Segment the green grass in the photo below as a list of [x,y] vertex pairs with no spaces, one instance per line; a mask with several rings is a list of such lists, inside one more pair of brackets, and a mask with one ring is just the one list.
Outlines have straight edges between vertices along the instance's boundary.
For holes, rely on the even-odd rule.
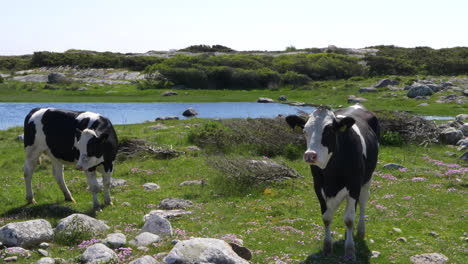
[[[86,213],[105,221],[113,231],[120,230],[126,234],[128,240],[132,239],[143,225],[142,217],[151,210],[163,199],[168,197],[188,199],[194,202],[193,214],[171,220],[172,226],[178,229],[174,237],[165,239],[146,253],[135,249],[131,257],[168,252],[172,247],[171,240],[187,237],[212,237],[219,238],[231,234],[243,239],[245,245],[254,252],[252,263],[281,263],[274,260],[279,258],[286,263],[297,263],[301,261],[308,263],[334,263],[343,262],[343,236],[345,229],[342,219],[343,206],[335,216],[332,229],[336,243],[333,257],[323,257],[321,253],[323,232],[319,204],[315,196],[309,167],[299,158],[291,161],[281,156],[272,158],[285,163],[306,177],[278,183],[245,186],[226,181],[222,174],[208,165],[211,156],[203,151],[196,153],[187,152],[188,136],[191,130],[209,121],[198,119],[175,121],[166,121],[165,124],[174,128],[155,131],[146,128],[155,123],[115,126],[120,138],[143,138],[159,146],[171,147],[187,153],[176,158],[168,160],[157,160],[147,156],[138,156],[116,164],[114,177],[128,180],[128,185],[111,190],[115,205],[106,207],[100,212],[93,214],[91,194],[86,191],[87,185],[85,175],[66,166],[65,177],[77,204],[63,202],[63,196],[52,176],[50,165],[45,161],[37,169],[33,179],[33,186],[38,204],[26,205],[22,168],[23,156],[22,143],[16,140],[16,135],[23,133],[19,127],[0,131],[0,178],[4,184],[0,194],[0,226],[12,222],[40,218],[48,219],[54,227],[60,219],[74,212]],[[379,162],[371,189],[371,196],[367,212],[367,234],[364,240],[357,240],[358,263],[409,263],[409,256],[423,253],[438,252],[448,256],[451,263],[466,263],[466,241],[459,239],[466,236],[466,175],[454,174],[449,177],[444,175],[447,167],[424,159],[425,156],[451,164],[457,164],[457,157],[447,157],[444,153],[453,149],[445,146],[433,146],[428,148],[412,145],[401,147],[381,147]],[[52,242],[52,247],[48,250],[51,256],[75,260],[84,251],[76,246],[69,247]],[[408,171],[384,171],[381,166],[389,162],[401,163]],[[208,185],[178,187],[182,181],[205,179]],[[143,191],[142,184],[153,181],[162,187],[156,191]],[[18,263],[32,263],[41,257],[35,251],[30,259],[19,258]],[[230,155],[258,158],[240,149]],[[369,251],[379,251],[382,255],[376,259],[368,259]],[[392,232],[393,227],[400,228],[403,232],[399,234]],[[398,236],[407,238],[407,243],[397,241]],[[439,237],[430,236],[428,232],[437,232]],[[122,202],[129,202],[131,206],[123,206]],[[392,174],[394,179],[385,174]]]
[[[57,86],[58,90],[50,90],[44,89],[44,84],[36,83],[29,83],[7,82],[0,85],[0,102],[235,102],[256,101],[258,97],[269,97],[276,100],[281,95],[286,95],[290,102],[298,101],[316,105],[325,104],[335,107],[351,105],[346,102],[349,95],[353,95],[369,99],[363,104],[372,111],[383,110],[394,110],[409,111],[416,114],[428,115],[451,116],[468,112],[468,106],[452,103],[448,104],[435,102],[440,97],[454,92],[440,92],[425,100],[417,100],[405,98],[406,91],[392,91],[398,95],[396,97],[384,95],[391,92],[385,88],[381,88],[379,93],[369,93],[359,94],[358,90],[362,87],[369,87],[382,78],[370,78],[362,80],[354,81],[349,80],[321,81],[312,82],[307,86],[291,89],[286,87],[272,90],[199,90],[195,89],[177,90],[180,95],[164,97],[159,94],[169,89],[153,90],[139,90],[136,85],[131,84],[121,85],[99,85],[95,84],[88,86],[76,83],[63,86]],[[402,84],[414,77],[400,77]],[[81,86],[87,87],[88,91],[75,91]],[[427,102],[430,106],[422,107],[417,105]],[[449,77],[436,77],[444,80]]]

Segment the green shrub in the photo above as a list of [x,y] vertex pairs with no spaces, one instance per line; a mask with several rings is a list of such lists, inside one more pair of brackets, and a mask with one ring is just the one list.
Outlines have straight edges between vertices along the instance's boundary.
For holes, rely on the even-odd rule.
[[308,84],[311,80],[307,75],[301,74],[291,71],[287,71],[287,72],[281,75],[281,83],[286,85],[299,86],[303,85]]
[[4,78],[0,75],[0,83],[3,83],[4,82]]
[[400,146],[404,144],[404,140],[397,131],[385,131],[382,135],[380,139],[380,143],[383,145],[394,146]]

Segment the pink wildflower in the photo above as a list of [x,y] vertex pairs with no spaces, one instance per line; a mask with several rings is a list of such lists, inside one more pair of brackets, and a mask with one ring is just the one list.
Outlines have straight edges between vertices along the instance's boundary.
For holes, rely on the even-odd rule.
[[422,177],[414,177],[410,180],[414,182],[423,181],[428,180],[426,178]]

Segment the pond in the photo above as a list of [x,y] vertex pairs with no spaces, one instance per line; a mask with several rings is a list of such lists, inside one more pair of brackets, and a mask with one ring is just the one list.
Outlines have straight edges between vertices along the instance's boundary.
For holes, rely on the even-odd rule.
[[0,103],[0,129],[5,129],[16,126],[23,126],[24,118],[31,109],[38,107],[49,107],[67,109],[81,111],[90,111],[99,113],[109,118],[115,124],[128,124],[141,123],[148,120],[154,120],[158,117],[171,116],[177,116],[181,119],[187,119],[182,114],[187,108],[191,107],[198,112],[197,117],[202,118],[261,118],[259,117],[272,118],[280,114],[286,115],[295,114],[300,110],[307,112],[312,112],[315,107],[307,106],[293,106],[285,104],[273,103],[239,102],[219,102],[215,103]]

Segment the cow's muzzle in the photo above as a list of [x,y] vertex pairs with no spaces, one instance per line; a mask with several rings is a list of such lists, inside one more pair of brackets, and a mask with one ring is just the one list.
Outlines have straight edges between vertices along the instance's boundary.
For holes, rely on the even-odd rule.
[[306,151],[304,154],[304,161],[307,163],[311,164],[311,165],[316,163],[317,161],[317,157],[318,157],[316,152],[314,151]]

